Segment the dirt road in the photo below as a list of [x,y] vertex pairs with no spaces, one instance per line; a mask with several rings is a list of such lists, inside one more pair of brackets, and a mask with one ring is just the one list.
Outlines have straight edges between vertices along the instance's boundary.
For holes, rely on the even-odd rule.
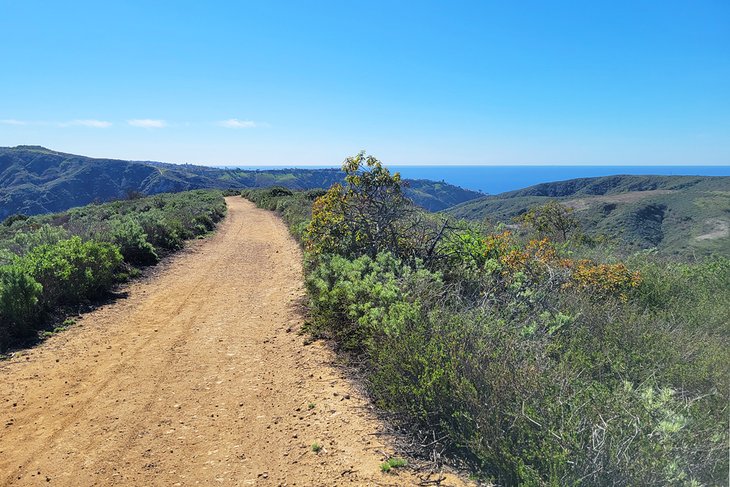
[[[378,465],[391,453],[367,402],[333,364],[333,354],[321,343],[305,345],[305,338],[295,333],[303,320],[296,306],[303,293],[299,250],[278,218],[239,198],[228,198],[229,213],[213,237],[196,243],[166,265],[152,278],[128,286],[128,296],[84,316],[69,330],[52,337],[43,344],[0,364],[0,485],[139,485],[270,485],[274,486],[413,485],[419,481],[413,473],[383,474]],[[322,446],[318,454],[312,450],[314,442]],[[451,477],[444,485],[458,482]]]

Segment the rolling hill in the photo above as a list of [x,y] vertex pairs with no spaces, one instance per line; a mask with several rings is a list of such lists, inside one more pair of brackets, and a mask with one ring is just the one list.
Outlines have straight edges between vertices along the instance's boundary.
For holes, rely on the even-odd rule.
[[[0,148],[0,220],[18,212],[28,215],[59,211],[95,202],[123,198],[132,193],[153,194],[207,188],[253,188],[279,185],[294,189],[325,188],[343,179],[343,173],[337,169],[301,169],[257,170],[223,169],[185,164],[181,165],[155,162],[100,159],[58,152],[38,146],[18,146],[11,148]],[[407,195],[420,206],[431,211],[438,211],[480,196],[482,194],[445,183],[425,180],[408,180]]]
[[531,207],[553,200],[573,208],[584,232],[593,236],[602,235],[629,251],[651,248],[656,248],[663,253],[676,255],[721,253],[730,256],[730,177],[676,176],[639,176],[617,175],[604,177],[576,179],[536,185],[524,189],[476,199],[445,210],[448,214],[460,218],[508,223]]

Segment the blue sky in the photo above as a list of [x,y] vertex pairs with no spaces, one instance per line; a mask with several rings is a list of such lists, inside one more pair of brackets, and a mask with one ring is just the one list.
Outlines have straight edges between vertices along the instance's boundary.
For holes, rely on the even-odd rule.
[[389,164],[730,164],[730,3],[726,1],[424,1],[257,1],[253,2],[177,1],[42,2],[33,0],[0,1],[0,145],[37,144],[60,150],[94,156],[211,164],[271,165],[334,164],[363,148]]

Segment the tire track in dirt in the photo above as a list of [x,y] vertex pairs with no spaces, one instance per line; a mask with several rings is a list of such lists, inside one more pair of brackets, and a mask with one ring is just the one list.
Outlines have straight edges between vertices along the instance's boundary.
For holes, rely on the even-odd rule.
[[[392,452],[368,403],[334,364],[334,355],[321,343],[308,344],[296,332],[303,319],[297,305],[303,295],[300,251],[274,214],[260,210],[241,198],[228,198],[229,213],[213,237],[196,243],[164,265],[155,277],[127,287],[128,297],[87,314],[74,327],[0,365],[0,485],[260,485],[264,486],[355,485],[417,485],[419,477],[405,470],[396,475],[380,473],[379,464]],[[464,485],[448,474],[443,485]],[[310,446],[316,442],[324,447],[317,455]]]

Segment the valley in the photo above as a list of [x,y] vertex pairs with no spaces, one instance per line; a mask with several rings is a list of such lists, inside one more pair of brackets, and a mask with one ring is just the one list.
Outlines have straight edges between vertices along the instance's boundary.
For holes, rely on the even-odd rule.
[[444,214],[473,221],[512,224],[515,219],[532,208],[550,201],[556,201],[572,210],[580,225],[580,231],[592,238],[597,238],[628,254],[646,249],[655,249],[663,255],[683,259],[696,255],[730,255],[730,241],[723,229],[730,225],[730,177],[710,176],[645,176],[617,175],[605,177],[578,179],[541,184],[518,190],[472,200],[444,210]]

